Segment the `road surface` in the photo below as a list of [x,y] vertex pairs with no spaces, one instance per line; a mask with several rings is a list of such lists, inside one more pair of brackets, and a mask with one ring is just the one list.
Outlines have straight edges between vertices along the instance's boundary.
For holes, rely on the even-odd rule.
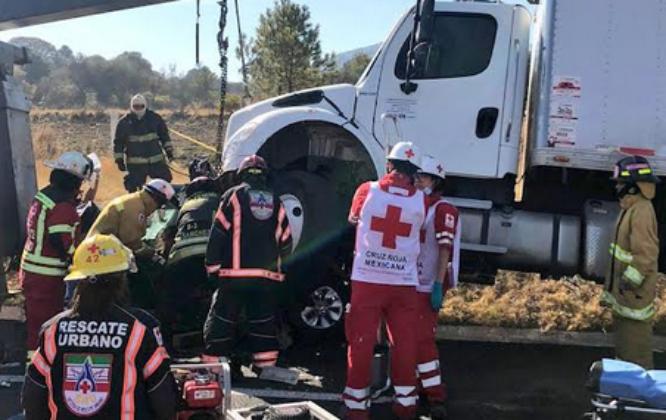
[[[444,341],[439,344],[444,374],[449,388],[451,419],[495,420],[548,419],[578,419],[588,407],[588,394],[584,387],[588,368],[593,361],[612,355],[609,349],[540,345],[498,344]],[[282,354],[282,366],[296,368],[301,372],[301,381],[295,386],[260,380],[248,370],[244,370],[245,377],[233,384],[233,405],[237,407],[272,402],[286,402],[311,399],[334,414],[340,414],[339,392],[344,388],[346,353],[342,344],[328,342],[324,345],[295,346]],[[0,387],[0,420],[18,412],[20,383],[10,383]],[[0,369],[0,383],[3,379],[16,380],[20,378],[21,367]],[[373,405],[373,418],[386,418],[389,408],[389,403]]]

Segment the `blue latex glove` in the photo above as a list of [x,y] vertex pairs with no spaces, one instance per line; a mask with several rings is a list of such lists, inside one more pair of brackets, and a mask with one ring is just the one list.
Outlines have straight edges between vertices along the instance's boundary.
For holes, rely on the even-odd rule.
[[430,300],[431,302],[431,306],[433,310],[438,312],[441,308],[443,303],[443,284],[440,282],[434,282],[433,287],[431,294]]

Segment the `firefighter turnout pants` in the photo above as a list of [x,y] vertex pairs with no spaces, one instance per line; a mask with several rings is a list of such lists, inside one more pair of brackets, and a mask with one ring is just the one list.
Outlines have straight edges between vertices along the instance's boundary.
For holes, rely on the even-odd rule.
[[155,179],[158,178],[163,179],[168,182],[172,182],[172,174],[166,162],[162,160],[154,163],[136,164],[128,164],[127,167],[128,173],[124,179],[124,185],[127,191],[131,193],[139,190],[145,183],[147,178]]
[[653,332],[651,319],[644,321],[637,321],[613,314],[614,322],[614,336],[616,357],[622,360],[640,365],[645,369],[653,369],[653,349],[652,342]]
[[27,335],[27,350],[34,350],[38,347],[39,333],[42,325],[47,321],[62,311],[64,307],[65,286],[63,278],[32,273],[22,272],[22,286],[25,298],[26,321]]
[[[245,350],[253,353],[253,366],[260,367],[275,366],[279,355],[277,336],[277,322],[275,317],[277,284],[273,281],[261,278],[248,278],[242,279],[221,280],[221,284],[213,296],[211,306],[204,327],[204,341],[206,354],[230,357],[234,353]],[[243,312],[247,323],[244,328],[248,334],[240,341],[242,329],[240,322]]]
[[442,382],[439,358],[439,353],[437,348],[435,335],[437,324],[438,313],[432,309],[430,297],[430,293],[425,293],[417,292],[418,308],[418,313],[417,332],[418,336],[417,363],[417,372],[422,395],[426,396],[430,403],[441,403],[445,401],[447,396],[445,386]]
[[347,382],[343,394],[343,400],[347,409],[346,419],[368,419],[371,368],[374,348],[378,338],[378,329],[382,320],[385,320],[391,352],[391,360],[390,364],[391,378],[395,391],[394,414],[401,419],[410,419],[416,416],[417,392],[417,379],[415,370],[417,355],[417,334],[415,326],[417,322],[417,297],[415,288],[411,286],[395,286],[352,281],[351,304],[345,319],[345,326],[348,348]]

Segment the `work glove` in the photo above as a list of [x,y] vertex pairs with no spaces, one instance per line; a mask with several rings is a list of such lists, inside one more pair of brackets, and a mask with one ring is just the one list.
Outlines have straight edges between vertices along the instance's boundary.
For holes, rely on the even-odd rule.
[[126,167],[124,160],[125,159],[119,158],[115,160],[115,162],[120,172],[125,172],[127,168]]
[[151,258],[151,260],[152,262],[161,266],[164,266],[166,263],[166,259],[162,256],[159,254],[155,253]]
[[165,152],[168,160],[171,161],[175,158],[174,157],[173,148],[169,147],[165,149]]
[[433,287],[430,298],[431,304],[432,309],[437,312],[441,309],[443,302],[443,284],[440,282],[434,282]]

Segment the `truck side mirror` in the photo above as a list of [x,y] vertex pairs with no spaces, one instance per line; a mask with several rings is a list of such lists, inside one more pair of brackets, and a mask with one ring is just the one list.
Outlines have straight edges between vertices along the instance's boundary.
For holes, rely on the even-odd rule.
[[435,4],[434,0],[420,0],[418,7],[418,20],[415,39],[415,46],[424,43],[429,43],[432,41],[434,33],[434,4]]
[[418,85],[410,81],[410,78],[416,75],[422,74],[426,68],[429,46],[433,36],[434,28],[434,0],[417,0],[416,12],[414,19],[414,26],[412,31],[406,63],[405,82],[401,83],[400,87],[403,92],[408,95],[416,91]]

